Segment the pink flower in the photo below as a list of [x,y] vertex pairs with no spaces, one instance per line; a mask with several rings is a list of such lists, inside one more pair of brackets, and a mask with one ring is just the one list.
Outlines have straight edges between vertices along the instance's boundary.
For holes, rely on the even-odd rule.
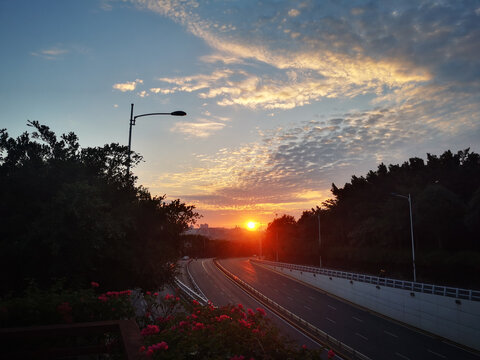
[[92,288],[98,288],[99,287],[99,283],[93,281],[90,283]]
[[145,346],[141,346],[139,350],[140,354],[141,353],[145,352],[146,349]]
[[254,329],[253,328],[252,333],[258,333],[261,331],[258,329]]
[[304,344],[303,346],[302,344],[302,349],[306,350],[307,348],[308,347]]
[[243,319],[239,319],[238,322],[243,326],[247,328],[250,328],[251,327],[251,323],[249,323]]
[[201,330],[205,329],[205,325],[202,323],[198,322],[194,325],[193,329],[196,330]]
[[243,310],[243,305],[241,304],[239,304],[237,305],[238,309]]
[[159,327],[156,325],[147,325],[147,327],[141,330],[141,335],[144,336],[150,335],[154,334],[159,333]]
[[188,323],[187,321],[180,321],[179,324],[180,327],[182,327],[189,324]]
[[175,299],[176,302],[179,302],[180,300],[179,296],[178,298],[177,296]]
[[150,291],[146,291],[146,295],[151,295],[151,292]]
[[192,300],[193,305],[200,305],[198,301],[196,300]]
[[164,298],[166,300],[174,299],[174,295],[168,294],[166,294]]
[[253,310],[249,308],[248,310],[247,310],[249,315],[252,316],[256,315],[255,314]]
[[244,360],[245,358],[244,356],[240,355],[241,356],[236,355],[232,357],[231,356],[230,360]]
[[266,316],[266,313],[264,309],[260,308],[256,308],[256,310],[260,315],[265,316]]
[[215,318],[217,322],[220,322],[226,320],[231,320],[232,318],[230,316],[223,314],[219,316],[216,316]]
[[158,296],[158,292],[156,292],[152,295],[157,296]]
[[328,359],[333,359],[331,358],[335,357],[335,354],[333,350],[331,349],[330,349],[327,354]]
[[153,355],[154,354],[154,350],[150,348],[149,348],[146,353],[147,356],[149,357]]

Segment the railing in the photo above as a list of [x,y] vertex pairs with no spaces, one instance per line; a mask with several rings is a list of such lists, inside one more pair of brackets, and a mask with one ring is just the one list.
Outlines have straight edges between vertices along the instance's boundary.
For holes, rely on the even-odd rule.
[[89,343],[80,345],[70,339],[80,337],[103,336],[107,333],[114,333],[119,334],[122,345],[122,351],[127,360],[141,359],[138,350],[142,342],[142,340],[138,326],[134,320],[119,320],[115,321],[108,321],[68,324],[41,326],[37,326],[18,328],[6,328],[0,329],[0,355],[6,359],[50,359],[72,357],[83,355],[103,354],[111,352],[109,348],[104,342]]
[[205,305],[209,304],[208,303],[208,299],[205,297],[197,293],[191,289],[186,285],[176,278],[175,283],[184,294],[188,297],[193,300],[197,300],[200,304]]
[[340,278],[367,283],[411,291],[444,296],[475,301],[480,301],[480,291],[465,289],[440,286],[430,284],[420,283],[367,275],[340,271],[308,266],[285,263],[269,261],[265,260],[251,259],[251,261],[267,264],[274,267],[278,267],[305,272]]
[[344,355],[349,358],[357,360],[371,360],[370,358],[357,351],[326,333],[310,323],[291,312],[269,298],[267,297],[226,269],[215,259],[214,262],[217,267],[247,292],[257,298],[257,299],[282,317],[297,325],[297,327],[306,330],[307,334],[313,335],[315,337],[321,342],[337,351],[340,354]]

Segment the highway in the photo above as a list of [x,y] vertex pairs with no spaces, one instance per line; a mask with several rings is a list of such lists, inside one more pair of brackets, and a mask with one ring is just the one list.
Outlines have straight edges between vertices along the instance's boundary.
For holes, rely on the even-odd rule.
[[[216,306],[223,306],[229,304],[242,304],[246,309],[250,308],[254,310],[259,307],[264,308],[264,306],[242,290],[229,279],[216,267],[211,259],[199,259],[191,262],[189,266],[189,270],[197,285],[208,299]],[[281,331],[285,335],[300,345],[304,345],[312,349],[321,347],[316,343],[301,333],[283,320],[266,309],[267,315],[272,321]]]
[[[247,258],[219,260],[222,266],[280,305],[311,323],[325,332],[373,359],[412,359],[433,360],[450,359],[479,360],[480,356],[449,343],[438,338],[376,315],[288,277],[249,262]],[[218,270],[211,259],[200,259],[191,263],[189,269],[198,286],[213,303],[217,305],[241,303],[248,307],[254,308],[261,306],[237,287]],[[297,342],[314,346],[293,329],[277,318],[272,319],[283,331],[294,338]]]

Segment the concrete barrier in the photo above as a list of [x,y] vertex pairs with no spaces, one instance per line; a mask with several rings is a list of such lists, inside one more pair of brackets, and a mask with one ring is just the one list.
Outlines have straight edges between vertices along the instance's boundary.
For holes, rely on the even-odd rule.
[[257,262],[263,266],[273,269],[348,301],[393,319],[480,351],[480,302],[466,299],[462,299],[401,289],[362,282],[331,276],[288,268],[278,264],[274,265],[270,262]]

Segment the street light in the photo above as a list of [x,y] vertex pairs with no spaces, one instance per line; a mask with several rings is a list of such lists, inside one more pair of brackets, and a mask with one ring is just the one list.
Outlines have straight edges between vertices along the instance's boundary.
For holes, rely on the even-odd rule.
[[127,177],[128,177],[130,173],[131,151],[131,144],[132,126],[134,126],[137,118],[141,117],[157,115],[162,115],[181,116],[185,116],[187,112],[181,111],[176,111],[168,113],[150,113],[142,114],[134,116],[133,113],[134,104],[132,102],[131,107],[131,112],[130,121],[129,132],[128,153],[127,173]]
[[409,204],[410,218],[411,232],[412,252],[413,272],[413,277],[415,283],[416,281],[416,274],[415,259],[414,242],[413,225],[412,214],[411,197],[409,193],[408,196],[402,195],[395,193],[391,193],[392,197],[393,196],[404,198],[408,200]]
[[319,265],[320,269],[322,267],[321,252],[321,233],[320,218],[320,214],[321,208],[318,208],[318,214],[317,212],[318,220],[318,225],[319,239],[318,237],[319,243]]

